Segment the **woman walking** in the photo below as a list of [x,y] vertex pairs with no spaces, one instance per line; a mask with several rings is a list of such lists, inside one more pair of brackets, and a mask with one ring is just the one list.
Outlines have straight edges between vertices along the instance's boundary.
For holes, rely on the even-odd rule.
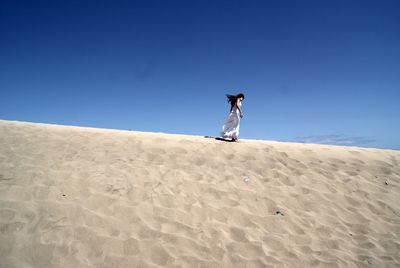
[[232,141],[237,141],[238,139],[239,133],[240,121],[243,116],[243,113],[241,107],[241,103],[245,98],[244,94],[240,93],[241,94],[233,95],[226,95],[231,106],[230,111],[230,112],[226,121],[222,128],[221,136],[225,139],[228,138],[232,139]]

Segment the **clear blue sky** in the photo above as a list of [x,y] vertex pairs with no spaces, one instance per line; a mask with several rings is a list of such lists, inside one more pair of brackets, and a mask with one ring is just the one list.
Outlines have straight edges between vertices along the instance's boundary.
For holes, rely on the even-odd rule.
[[245,116],[241,124],[241,138],[338,144],[400,149],[400,1],[338,1],[136,1],[34,1],[0,0],[0,119],[84,126],[201,135],[218,135],[229,110],[224,94],[244,92],[246,96],[243,106]]

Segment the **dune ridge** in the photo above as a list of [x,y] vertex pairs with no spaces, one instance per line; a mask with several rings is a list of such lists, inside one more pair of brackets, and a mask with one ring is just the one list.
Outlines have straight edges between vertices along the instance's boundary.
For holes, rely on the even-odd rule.
[[392,150],[247,140],[242,140],[238,143],[228,143],[202,137],[53,125],[0,120],[0,267],[238,267],[400,267],[400,152]]

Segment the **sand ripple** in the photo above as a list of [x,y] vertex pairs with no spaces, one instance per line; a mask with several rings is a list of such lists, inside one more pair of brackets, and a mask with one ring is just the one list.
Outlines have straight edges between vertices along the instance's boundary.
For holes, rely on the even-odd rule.
[[400,267],[400,153],[396,151],[346,147],[255,141],[244,140],[235,144],[198,137],[72,127],[4,121],[0,121],[0,267],[237,267]]

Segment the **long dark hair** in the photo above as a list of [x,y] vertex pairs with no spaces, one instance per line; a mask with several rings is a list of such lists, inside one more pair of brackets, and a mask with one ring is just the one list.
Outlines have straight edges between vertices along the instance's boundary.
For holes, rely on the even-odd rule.
[[231,107],[230,111],[232,111],[232,110],[236,104],[237,100],[237,99],[241,98],[245,99],[245,97],[243,93],[238,93],[240,94],[234,95],[226,94],[226,96],[228,100],[228,101],[231,105]]

